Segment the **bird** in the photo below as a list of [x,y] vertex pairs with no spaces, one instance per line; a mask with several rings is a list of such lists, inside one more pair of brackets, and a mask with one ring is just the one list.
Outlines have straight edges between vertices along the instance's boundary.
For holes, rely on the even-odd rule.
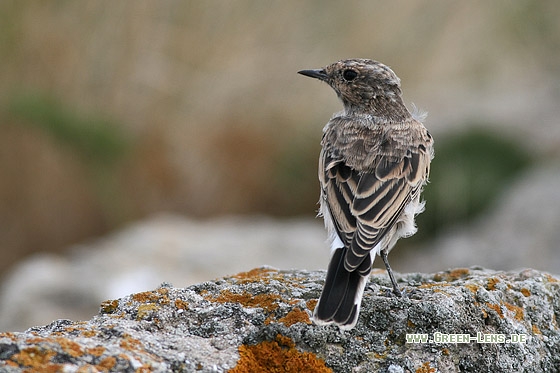
[[387,257],[399,238],[408,237],[416,233],[415,216],[424,211],[425,201],[421,201],[421,192],[428,179],[431,161],[434,157],[433,138],[422,123],[427,115],[416,110],[409,111],[403,102],[400,79],[389,67],[375,60],[355,58],[342,60],[319,69],[302,70],[297,73],[326,82],[336,93],[343,105],[343,111],[334,114],[323,129],[318,173],[320,184],[319,216],[323,217],[331,248],[331,255],[322,292],[313,312],[313,320],[316,325],[336,324],[341,330],[349,330],[355,327],[358,320],[362,298],[376,254],[382,257],[396,297],[403,297]]

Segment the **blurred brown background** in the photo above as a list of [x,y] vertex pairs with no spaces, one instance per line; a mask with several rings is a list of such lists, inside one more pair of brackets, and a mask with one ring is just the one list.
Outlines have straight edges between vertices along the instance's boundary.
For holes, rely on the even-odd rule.
[[558,165],[560,140],[560,3],[556,1],[320,1],[209,1],[50,1],[32,2],[2,1],[0,9],[0,279],[19,260],[33,253],[62,251],[72,245],[98,237],[159,212],[172,212],[187,216],[208,219],[226,214],[260,214],[281,217],[314,216],[318,194],[316,167],[322,125],[341,107],[331,89],[295,74],[300,69],[317,68],[345,57],[373,58],[391,66],[403,82],[404,100],[430,112],[426,124],[437,141],[431,185],[426,189],[427,213],[419,219],[420,233],[413,243],[429,242],[447,227],[471,221],[485,213],[516,177],[539,165]]

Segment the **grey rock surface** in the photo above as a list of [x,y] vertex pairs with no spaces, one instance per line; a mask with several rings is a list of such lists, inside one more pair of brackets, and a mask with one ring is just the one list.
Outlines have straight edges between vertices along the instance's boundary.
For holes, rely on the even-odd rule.
[[[324,271],[280,271],[270,268],[262,268],[179,289],[165,283],[153,291],[142,292],[103,302],[98,315],[85,322],[58,320],[46,326],[32,328],[22,333],[0,333],[0,372],[35,371],[94,372],[100,371],[149,372],[248,372],[252,371],[383,372],[558,372],[560,364],[560,279],[539,271],[499,272],[479,268],[459,269],[431,274],[396,275],[407,297],[397,298],[390,295],[390,285],[385,271],[375,271],[364,296],[362,311],[356,328],[342,333],[336,326],[312,326],[309,317],[319,295],[324,277]],[[412,334],[429,336],[427,343],[413,343],[406,338]],[[471,341],[450,341],[454,334],[479,338]],[[517,336],[525,336],[525,343],[506,343]],[[436,338],[449,338],[439,344]]]
[[327,235],[320,219],[275,219],[263,216],[242,217],[236,216],[217,218],[205,221],[192,219],[177,215],[166,214],[151,217],[105,237],[70,248],[64,256],[49,254],[32,256],[17,267],[0,285],[0,331],[22,331],[32,326],[45,324],[56,318],[89,319],[97,312],[99,303],[105,299],[122,297],[128,294],[154,288],[162,282],[169,282],[182,287],[267,264],[279,268],[305,268],[311,270],[326,268],[329,258],[329,251],[325,242]]

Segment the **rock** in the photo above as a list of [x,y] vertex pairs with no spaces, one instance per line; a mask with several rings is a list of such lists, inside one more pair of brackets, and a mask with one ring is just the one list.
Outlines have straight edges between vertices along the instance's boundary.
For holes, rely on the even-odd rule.
[[[85,322],[58,320],[46,326],[32,328],[22,333],[10,332],[0,334],[0,370],[5,372],[36,371],[90,372],[107,371],[140,372],[255,372],[277,371],[300,372],[513,372],[555,372],[560,364],[560,279],[531,269],[518,272],[498,272],[479,268],[459,269],[431,274],[396,275],[406,295],[399,299],[390,295],[390,284],[384,271],[375,271],[365,293],[360,319],[355,329],[343,333],[335,326],[316,326],[311,323],[310,316],[324,280],[324,271],[281,271],[266,267],[183,288],[162,284],[159,288],[103,302],[98,315]],[[413,344],[411,338],[422,338],[425,334],[431,341]],[[527,338],[524,343],[516,342],[521,338]]]
[[177,215],[162,214],[131,225],[108,236],[70,248],[64,256],[51,254],[36,255],[19,264],[10,275],[5,278],[0,289],[0,330],[22,331],[32,326],[45,324],[56,318],[89,319],[97,312],[99,303],[105,299],[122,297],[128,294],[154,288],[162,282],[169,282],[181,287],[201,282],[266,264],[279,268],[305,268],[310,270],[326,268],[329,258],[329,251],[325,241],[327,236],[321,219],[300,218],[296,219],[276,219],[263,216],[244,217],[238,216],[225,217],[208,220],[196,220]]

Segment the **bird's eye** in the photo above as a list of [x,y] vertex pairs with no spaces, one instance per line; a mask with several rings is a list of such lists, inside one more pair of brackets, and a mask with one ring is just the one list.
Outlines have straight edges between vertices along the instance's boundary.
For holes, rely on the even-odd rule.
[[355,71],[350,69],[346,69],[348,70],[344,70],[342,75],[343,77],[346,81],[350,81],[354,80],[357,76],[359,74]]

